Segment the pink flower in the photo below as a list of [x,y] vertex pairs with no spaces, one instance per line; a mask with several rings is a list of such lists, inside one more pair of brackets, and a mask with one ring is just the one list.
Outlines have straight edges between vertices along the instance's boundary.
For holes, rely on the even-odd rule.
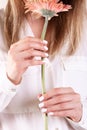
[[39,16],[44,16],[44,17],[48,15],[49,17],[49,19],[53,17],[53,16],[57,16],[58,14],[56,13],[67,11],[72,8],[71,7],[70,5],[66,5],[62,3],[64,2],[60,2],[59,0],[58,1],[54,0],[35,0],[29,1],[31,0],[26,0],[25,9],[26,9],[25,13],[30,12],[37,14],[39,14]]

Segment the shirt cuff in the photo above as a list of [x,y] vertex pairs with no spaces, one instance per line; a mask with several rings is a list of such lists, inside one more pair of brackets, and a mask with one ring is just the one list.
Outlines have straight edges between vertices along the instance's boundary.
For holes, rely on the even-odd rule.
[[1,72],[2,70],[1,74],[2,74],[0,77],[0,92],[3,92],[7,94],[15,94],[17,92],[21,85],[21,83],[17,85],[13,84],[8,78],[6,74],[6,69],[4,68],[3,67],[1,71],[0,69]]
[[82,118],[78,124],[83,127],[86,127],[87,130],[87,99],[84,100],[86,101],[83,101],[82,105],[83,103],[83,113]]
[[76,128],[76,130],[78,129],[81,130],[87,130],[87,99],[84,101],[83,101],[82,105],[83,103],[83,114],[81,120],[79,122],[75,122],[68,118],[67,119],[69,123],[70,123],[73,128]]

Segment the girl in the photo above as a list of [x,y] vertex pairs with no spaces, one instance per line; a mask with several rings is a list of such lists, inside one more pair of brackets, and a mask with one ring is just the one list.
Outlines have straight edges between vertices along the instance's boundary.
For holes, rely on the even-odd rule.
[[[87,130],[87,78],[87,66],[86,31],[85,27],[86,23],[86,18],[85,20],[86,12],[86,0],[62,0],[66,4],[70,4],[73,8],[67,13],[61,13],[58,17],[54,17],[49,23],[46,38],[43,42],[40,38],[42,30],[44,23],[44,18],[37,19],[30,12],[25,15],[24,7],[26,3],[26,0],[8,0],[7,6],[4,12],[2,9],[0,12],[0,130],[35,130],[44,130],[43,120],[42,113],[48,113],[49,130]],[[45,64],[45,78],[47,93],[41,96],[41,65]],[[49,58],[49,63],[42,61],[40,57],[47,59]]]

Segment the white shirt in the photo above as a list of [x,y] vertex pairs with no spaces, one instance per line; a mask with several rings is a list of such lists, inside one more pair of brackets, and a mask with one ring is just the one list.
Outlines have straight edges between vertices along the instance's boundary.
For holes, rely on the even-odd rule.
[[[39,101],[38,103],[37,95],[41,93],[41,68],[42,67],[38,66],[29,67],[25,73],[23,74],[23,78],[21,83],[19,85],[15,85],[9,81],[6,75],[6,70],[7,52],[5,46],[4,47],[5,41],[3,34],[1,25],[0,27],[0,126],[0,130],[20,130],[18,129],[25,130],[44,130],[42,114],[41,113],[38,106]],[[73,56],[67,57],[58,55],[53,59],[49,58],[49,64],[46,64],[45,75],[46,79],[45,77],[46,89],[48,90],[54,87],[72,87],[75,91],[81,95],[81,97],[83,108],[83,115],[81,121],[78,123],[74,122],[71,120],[67,118],[53,117],[49,116],[49,130],[87,130],[87,51],[86,46],[87,42],[86,33],[83,32],[84,34],[81,41],[81,45],[77,51]],[[25,37],[28,36],[34,36],[30,27],[26,20],[25,21],[25,26],[22,26],[20,30],[20,39]],[[2,14],[0,10],[0,15]],[[0,20],[0,26],[1,24],[2,24]]]

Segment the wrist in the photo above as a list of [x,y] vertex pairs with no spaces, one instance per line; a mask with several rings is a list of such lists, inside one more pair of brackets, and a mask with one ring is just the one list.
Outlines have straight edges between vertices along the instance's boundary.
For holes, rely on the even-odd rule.
[[78,122],[76,123],[80,122],[80,119],[81,121],[82,116],[78,116],[74,117],[67,117],[70,119],[75,122]]
[[15,78],[14,79],[11,75],[10,77],[8,73],[6,73],[7,77],[12,83],[16,85],[20,84],[20,83],[22,79],[21,77]]

